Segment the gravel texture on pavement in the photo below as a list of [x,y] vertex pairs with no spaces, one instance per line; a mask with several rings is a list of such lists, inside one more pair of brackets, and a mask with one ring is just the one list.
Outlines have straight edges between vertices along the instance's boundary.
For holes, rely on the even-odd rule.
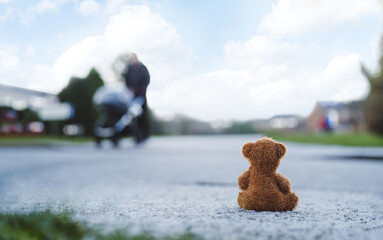
[[344,160],[344,156],[383,156],[383,148],[367,148],[311,145],[287,143],[288,151],[277,170],[290,179],[292,188],[301,199],[296,210],[292,212],[263,212],[247,211],[239,208],[236,202],[238,193],[237,178],[248,166],[247,160],[241,156],[240,151],[242,145],[247,141],[253,141],[261,136],[255,135],[235,135],[228,136],[154,137],[144,146],[134,147],[130,140],[124,141],[120,149],[112,149],[108,143],[103,149],[96,149],[93,145],[59,146],[46,148],[34,147],[0,148],[0,208],[2,212],[24,212],[49,209],[56,211],[68,210],[73,211],[75,217],[96,225],[102,225],[107,229],[129,227],[132,232],[147,230],[159,235],[168,235],[174,233],[181,233],[187,230],[200,235],[207,239],[383,239],[383,162],[375,160]]

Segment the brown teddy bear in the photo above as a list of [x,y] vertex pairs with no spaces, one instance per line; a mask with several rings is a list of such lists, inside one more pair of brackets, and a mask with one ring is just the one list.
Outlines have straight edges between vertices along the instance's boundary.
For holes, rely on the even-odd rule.
[[277,142],[270,138],[264,137],[254,142],[249,142],[244,145],[242,149],[242,154],[248,159],[250,166],[238,179],[238,186],[243,191],[239,193],[238,200],[239,206],[248,210],[265,211],[293,211],[297,205],[299,198],[294,192],[291,192],[289,180],[282,175],[275,172],[285,154],[287,149],[286,146],[281,143]]

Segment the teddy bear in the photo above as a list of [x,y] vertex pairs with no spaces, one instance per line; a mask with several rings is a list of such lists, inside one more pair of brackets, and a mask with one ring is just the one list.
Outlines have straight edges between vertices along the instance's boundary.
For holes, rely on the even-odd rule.
[[288,148],[283,144],[267,137],[264,137],[254,142],[249,142],[245,143],[242,149],[243,156],[248,159],[250,166],[243,174],[239,176],[238,181],[239,188],[243,191],[238,194],[238,203],[240,207],[248,210],[263,211],[293,211],[297,206],[299,198],[294,192],[291,192],[289,180],[281,174],[276,172],[281,160],[284,156]]

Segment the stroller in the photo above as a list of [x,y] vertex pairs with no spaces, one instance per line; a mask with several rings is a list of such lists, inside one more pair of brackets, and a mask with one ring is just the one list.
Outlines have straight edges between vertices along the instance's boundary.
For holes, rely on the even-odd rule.
[[138,97],[134,98],[134,94],[124,86],[120,84],[115,84],[108,86],[103,86],[98,89],[94,95],[93,100],[94,104],[100,109],[101,113],[95,124],[94,133],[94,137],[97,147],[100,147],[102,140],[107,139],[111,140],[114,147],[119,147],[119,142],[122,136],[129,134],[133,136],[137,143],[139,132],[136,119],[143,113],[142,107],[145,102],[144,97]]

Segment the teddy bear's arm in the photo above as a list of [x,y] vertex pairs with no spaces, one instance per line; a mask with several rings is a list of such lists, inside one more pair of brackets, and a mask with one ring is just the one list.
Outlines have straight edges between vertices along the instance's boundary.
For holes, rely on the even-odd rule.
[[242,190],[246,190],[248,188],[249,182],[250,172],[247,170],[239,176],[238,181],[239,188]]
[[277,173],[276,176],[276,182],[281,192],[286,193],[290,192],[291,191],[290,186],[290,181],[285,177],[281,174]]

